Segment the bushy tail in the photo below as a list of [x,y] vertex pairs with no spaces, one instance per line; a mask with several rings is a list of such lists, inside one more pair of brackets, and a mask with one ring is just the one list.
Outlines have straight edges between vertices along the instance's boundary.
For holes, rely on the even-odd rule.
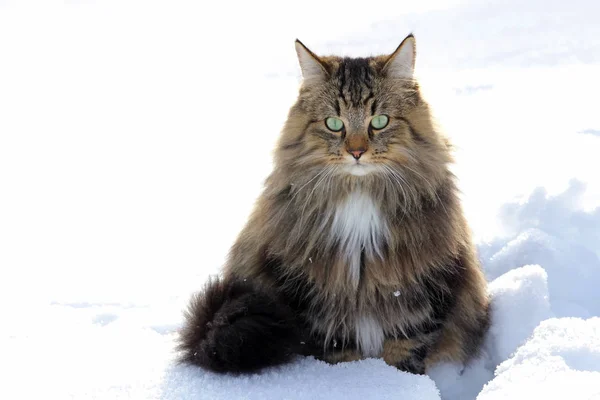
[[209,280],[203,291],[194,295],[186,313],[186,321],[180,333],[178,349],[181,353],[180,360],[185,363],[196,365],[217,372],[251,372],[267,366],[276,365],[288,361],[294,352],[294,347],[299,343],[298,334],[293,311],[274,296],[250,282],[214,278]]

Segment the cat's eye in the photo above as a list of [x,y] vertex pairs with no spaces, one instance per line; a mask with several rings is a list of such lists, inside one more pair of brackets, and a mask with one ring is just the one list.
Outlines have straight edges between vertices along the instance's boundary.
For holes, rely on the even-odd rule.
[[342,130],[344,126],[344,124],[342,120],[338,118],[333,117],[330,117],[326,118],[325,123],[328,129],[332,130],[330,131],[338,132]]
[[371,120],[371,124],[372,128],[379,130],[384,128],[388,125],[389,121],[389,119],[387,115],[381,114],[382,115],[377,115],[372,118]]

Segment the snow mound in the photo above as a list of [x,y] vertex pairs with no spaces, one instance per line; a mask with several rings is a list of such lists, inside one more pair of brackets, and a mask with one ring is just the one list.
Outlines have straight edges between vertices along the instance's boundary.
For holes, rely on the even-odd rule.
[[536,328],[531,339],[515,353],[513,357],[502,363],[496,371],[497,377],[486,386],[477,398],[479,400],[488,400],[513,398],[570,398],[581,400],[600,399],[600,319],[596,317],[586,320],[571,318],[551,319],[543,322]]
[[538,265],[528,265],[508,272],[495,280],[489,285],[489,291],[492,298],[491,309],[491,324],[488,334],[486,346],[487,354],[495,364],[507,359],[519,346],[525,342],[539,323],[551,316],[546,271]]
[[506,204],[502,207],[499,217],[509,238],[499,238],[495,242],[481,248],[482,255],[493,253],[484,264],[487,277],[491,280],[512,269],[528,264],[540,264],[548,273],[548,287],[551,300],[551,309],[558,316],[587,318],[600,315],[600,304],[596,296],[598,283],[600,279],[600,208],[587,212],[582,209],[581,205],[586,186],[580,182],[572,180],[568,189],[562,194],[555,196],[549,196],[544,188],[539,188],[523,203],[514,202]]
[[444,399],[474,399],[480,391],[484,384],[492,379],[495,366],[508,358],[521,345],[526,342],[532,332],[539,323],[551,316],[547,284],[547,275],[543,268],[537,265],[529,265],[510,271],[491,282],[489,286],[489,291],[491,299],[491,325],[487,335],[481,357],[466,366],[448,363],[437,366],[427,372],[434,380],[442,393]]
[[426,376],[418,376],[392,369],[381,360],[370,359],[354,362],[332,365],[310,358],[302,358],[294,363],[266,370],[261,373],[248,376],[217,375],[209,372],[204,372],[192,367],[182,366],[172,367],[165,377],[161,398],[166,400],[193,399],[257,399],[319,399],[362,400],[371,398],[375,395],[377,399],[429,400],[440,399],[438,390],[432,380]]
[[[332,365],[310,358],[299,357],[295,362],[249,375],[220,375],[176,363],[174,348],[175,333],[162,334],[154,322],[146,317],[146,308],[130,309],[125,312],[110,312],[110,306],[81,308],[58,305],[37,308],[39,319],[14,321],[14,329],[0,331],[1,366],[13,376],[0,386],[0,398],[7,399],[119,399],[170,400],[233,399],[321,399],[364,400],[376,394],[378,399],[435,400],[440,399],[439,391],[429,377],[409,374],[390,367],[381,360],[372,359]],[[31,377],[35,375],[35,384],[31,384]]]
[[[537,188],[526,201],[506,203],[499,212],[505,235],[492,242],[480,246],[480,254],[489,283],[489,292],[491,300],[491,325],[487,335],[481,357],[465,367],[461,365],[442,364],[429,371],[445,400],[474,399],[488,381],[497,376],[482,393],[490,393],[522,373],[525,381],[533,364],[552,358],[543,355],[558,340],[551,339],[548,345],[540,344],[545,329],[556,334],[557,329],[543,328],[551,317],[574,317],[587,318],[600,315],[600,303],[597,299],[597,286],[600,281],[600,267],[598,231],[600,210],[584,211],[580,204],[586,187],[579,182],[573,180],[566,191],[556,196],[549,196],[544,188]],[[568,354],[571,365],[586,365],[586,371],[600,370],[600,359],[593,354],[593,347],[585,347],[586,333],[577,339],[577,330],[590,333],[592,328],[581,328],[580,320],[572,318],[551,320],[572,334],[571,338],[582,346]],[[537,350],[541,351],[539,359],[535,358],[525,367],[519,366],[512,372],[505,372],[517,363],[510,358],[525,354],[534,354]],[[511,398],[512,394],[520,393],[518,388],[513,391],[491,398]],[[540,380],[549,370],[544,367],[538,371]],[[573,324],[573,330],[569,330],[569,324]],[[558,379],[568,379],[561,375]]]

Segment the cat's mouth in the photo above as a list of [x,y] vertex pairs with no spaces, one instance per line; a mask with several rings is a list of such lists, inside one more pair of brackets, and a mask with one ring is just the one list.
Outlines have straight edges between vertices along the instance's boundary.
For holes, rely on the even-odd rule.
[[373,165],[364,163],[358,160],[352,164],[346,165],[345,170],[350,174],[356,176],[364,176],[374,172],[376,169]]

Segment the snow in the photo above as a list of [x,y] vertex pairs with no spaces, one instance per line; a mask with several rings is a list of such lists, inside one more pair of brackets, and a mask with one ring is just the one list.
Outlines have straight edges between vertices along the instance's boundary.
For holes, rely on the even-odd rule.
[[537,265],[528,265],[510,271],[491,282],[489,289],[492,299],[492,323],[488,335],[488,341],[486,348],[488,357],[496,364],[506,359],[521,345],[527,340],[533,330],[542,321],[551,317],[550,305],[547,284],[547,274],[544,269]]
[[[592,0],[420,1],[400,5],[391,1],[370,1],[368,14],[362,6],[307,0],[293,9],[267,1],[209,6],[194,2],[0,0],[0,311],[0,369],[4,372],[0,398],[152,399],[381,398],[465,400],[507,398],[600,399],[600,303],[597,292],[600,281],[600,115],[597,110],[600,76],[600,5]],[[216,272],[246,218],[269,170],[271,151],[297,89],[299,72],[293,45],[296,36],[315,52],[355,55],[392,51],[410,30],[417,38],[417,73],[441,123],[456,145],[457,166],[466,215],[475,233],[492,300],[492,323],[480,358],[465,366],[441,363],[424,376],[404,374],[376,359],[333,365],[306,358],[250,376],[220,376],[174,363],[174,341],[189,294],[201,287],[208,274]]]
[[497,377],[486,386],[477,398],[479,400],[534,397],[539,398],[559,398],[596,399],[600,398],[600,332],[600,318],[595,317],[587,320],[572,318],[549,319],[543,322],[535,329],[531,338],[524,346],[520,347],[512,357],[500,364],[496,371]]
[[192,398],[205,399],[264,399],[268,398],[287,399],[325,398],[361,400],[372,396],[375,390],[380,399],[391,399],[430,400],[439,399],[439,392],[432,380],[425,376],[417,376],[391,369],[381,360],[371,359],[356,362],[339,364],[334,366],[312,359],[303,359],[292,364],[268,370],[261,374],[241,377],[218,376],[208,373],[198,373],[197,369],[186,367],[175,369],[167,374],[163,398],[170,399]]
[[[544,190],[537,189],[524,201],[507,203],[499,210],[504,232],[513,232],[479,247],[488,279],[492,313],[492,319],[481,357],[461,372],[461,365],[441,365],[429,372],[445,399],[526,398],[526,393],[539,395],[539,391],[524,388],[529,384],[527,377],[538,380],[542,386],[544,381],[555,374],[556,382],[568,381],[574,373],[568,368],[556,369],[554,353],[546,356],[550,351],[571,353],[571,361],[587,365],[585,371],[600,371],[600,364],[597,357],[599,337],[589,340],[594,334],[598,335],[598,318],[582,319],[598,315],[598,298],[593,286],[599,282],[600,264],[596,251],[600,242],[592,240],[600,225],[596,225],[596,229],[589,229],[589,222],[597,219],[597,211],[586,212],[578,208],[584,188],[579,182],[572,182],[565,192],[554,196],[547,196]],[[578,399],[593,399],[598,391],[597,384],[590,386],[594,378],[576,378],[583,386],[587,381],[589,387],[575,390]],[[553,390],[542,391],[551,397]],[[577,386],[568,384],[569,391]],[[556,393],[569,393],[563,389]]]
[[543,188],[536,188],[524,204],[508,203],[500,209],[500,217],[511,240],[498,239],[481,253],[489,253],[490,249],[502,248],[491,256],[486,266],[486,272],[489,279],[493,279],[517,265],[537,263],[543,266],[549,277],[549,290],[552,301],[552,311],[558,316],[572,316],[587,317],[600,315],[600,303],[596,297],[597,285],[600,280],[600,208],[585,213],[581,208],[585,185],[577,181],[571,181],[566,191],[558,195],[549,197]]
[[[113,316],[113,320],[107,324],[99,323],[94,316],[101,315],[101,309],[88,313],[76,308],[54,305],[39,309],[43,315],[37,323],[19,327],[27,332],[2,337],[0,348],[4,361],[16,379],[6,380],[0,388],[0,398],[101,399],[159,399],[168,400],[191,399],[289,399],[322,398],[326,394],[342,399],[365,399],[374,390],[382,391],[381,399],[394,399],[398,396],[410,400],[428,400],[439,399],[439,392],[432,380],[426,376],[416,376],[390,368],[382,360],[370,359],[358,362],[332,365],[310,358],[304,358],[290,364],[266,370],[258,374],[237,376],[219,375],[174,363],[173,333],[164,334],[151,329],[139,318]],[[30,381],[35,375],[35,385]],[[61,368],[56,372],[57,362]]]

